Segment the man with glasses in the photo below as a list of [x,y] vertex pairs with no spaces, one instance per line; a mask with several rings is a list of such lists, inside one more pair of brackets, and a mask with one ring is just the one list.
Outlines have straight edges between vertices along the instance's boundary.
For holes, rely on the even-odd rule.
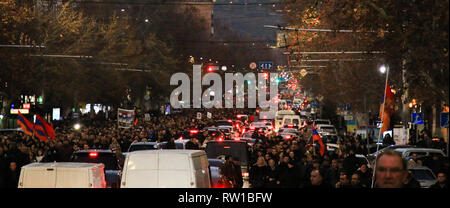
[[401,154],[393,150],[387,150],[381,153],[380,153],[376,160],[375,185],[376,188],[402,188],[407,180],[408,173],[407,168],[407,162],[402,158]]

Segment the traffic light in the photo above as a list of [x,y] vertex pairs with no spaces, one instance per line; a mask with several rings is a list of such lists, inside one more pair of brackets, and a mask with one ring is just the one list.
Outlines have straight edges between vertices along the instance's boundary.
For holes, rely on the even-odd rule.
[[37,100],[39,104],[43,104],[43,96],[39,96]]
[[213,72],[214,70],[212,66],[208,66],[207,68],[207,72]]
[[262,75],[264,75],[264,79],[266,79],[267,81],[268,77],[269,77],[267,72],[263,72],[265,73]]

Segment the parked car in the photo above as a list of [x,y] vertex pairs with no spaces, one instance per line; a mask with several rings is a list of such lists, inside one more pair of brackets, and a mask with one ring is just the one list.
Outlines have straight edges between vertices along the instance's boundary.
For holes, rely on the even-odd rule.
[[395,151],[400,152],[404,158],[406,158],[410,156],[414,153],[416,153],[420,156],[428,156],[432,154],[437,154],[443,157],[445,157],[446,156],[444,152],[443,151],[439,149],[425,148],[396,148]]
[[[368,144],[370,145],[369,150],[374,148],[376,149],[378,148],[378,151],[376,151],[373,153],[367,155],[367,157],[369,160],[369,161],[373,162],[376,158],[378,154],[386,150],[391,149],[406,148],[410,148],[414,146],[408,145],[393,145],[387,146],[380,144],[376,143],[375,145],[373,144]],[[378,144],[378,147],[377,146]]]
[[316,126],[322,124],[331,125],[331,121],[328,119],[317,119],[313,121],[313,125]]
[[320,135],[321,133],[321,136],[326,136],[330,135],[333,136],[337,135],[337,131],[335,127],[333,126],[335,125],[322,124],[320,124],[314,127],[317,129],[317,130]]

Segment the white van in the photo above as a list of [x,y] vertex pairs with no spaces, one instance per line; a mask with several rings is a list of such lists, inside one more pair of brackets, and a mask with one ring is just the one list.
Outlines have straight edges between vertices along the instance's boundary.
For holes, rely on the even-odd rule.
[[104,172],[104,165],[100,163],[89,163],[67,162],[55,162],[51,163],[32,163],[22,167],[19,180],[18,188],[106,188],[106,182]]
[[144,150],[142,151],[138,151],[127,154],[122,173],[121,188],[210,188],[210,176],[208,167],[209,163],[205,152],[201,150]]
[[290,110],[279,110],[281,111],[277,111],[274,123],[275,123],[275,132],[278,132],[281,127],[282,129],[285,125],[290,124],[300,124],[300,116],[296,115],[296,114],[294,111]]

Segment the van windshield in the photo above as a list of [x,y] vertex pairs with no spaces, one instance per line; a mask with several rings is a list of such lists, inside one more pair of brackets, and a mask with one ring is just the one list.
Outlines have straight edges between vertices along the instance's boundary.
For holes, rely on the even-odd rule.
[[213,158],[215,159],[221,156],[231,156],[236,159],[240,161],[241,165],[247,165],[248,163],[248,152],[247,147],[245,142],[224,141],[222,142],[208,142],[206,148],[207,157],[209,158]]
[[80,153],[74,153],[72,160],[72,162],[77,162],[96,163],[101,163],[105,165],[105,170],[119,170],[117,160],[114,154],[112,153],[101,153],[100,151],[96,157],[91,157],[89,156],[89,152],[82,152]]
[[130,152],[142,150],[154,150],[158,148],[155,148],[155,144],[143,144],[141,145],[131,145],[129,151]]

